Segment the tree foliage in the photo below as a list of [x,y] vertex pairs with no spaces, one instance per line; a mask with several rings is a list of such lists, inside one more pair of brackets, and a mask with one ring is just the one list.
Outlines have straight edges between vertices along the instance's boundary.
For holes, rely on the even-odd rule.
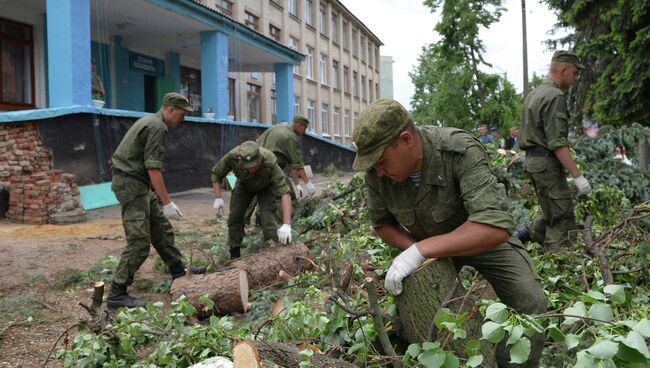
[[499,19],[503,10],[500,0],[460,0],[456,1],[434,0],[427,0],[423,3],[430,8],[432,12],[440,11],[441,19],[434,29],[441,35],[440,41],[424,46],[418,60],[418,66],[409,74],[416,88],[412,103],[414,119],[417,123],[459,127],[470,131],[479,124],[485,124],[506,129],[519,123],[522,102],[513,85],[503,75],[486,73],[480,69],[492,66],[483,59],[485,48],[479,37],[480,28],[487,28]]
[[567,29],[573,31],[565,37],[551,41],[550,45],[554,48],[560,45],[574,47],[584,59],[587,66],[579,85],[574,91],[573,110],[581,121],[581,114],[592,115],[598,121],[606,124],[621,125],[637,122],[646,125],[650,124],[650,59],[647,54],[650,49],[650,2],[629,0],[602,1],[592,0],[545,0],[549,7],[554,10],[558,18],[557,29]]

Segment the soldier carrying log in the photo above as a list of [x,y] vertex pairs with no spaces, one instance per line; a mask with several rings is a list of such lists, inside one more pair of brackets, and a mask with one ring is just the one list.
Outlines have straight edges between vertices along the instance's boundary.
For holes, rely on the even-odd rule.
[[[510,235],[514,228],[514,222],[502,200],[506,193],[490,169],[487,154],[479,141],[463,130],[430,126],[416,127],[408,111],[395,100],[381,99],[372,103],[361,115],[353,133],[353,140],[358,152],[352,167],[357,171],[366,171],[369,215],[376,233],[386,242],[404,251],[394,259],[386,275],[385,286],[390,293],[398,296],[402,291],[402,280],[417,269],[426,258],[451,257],[457,270],[466,265],[473,267],[487,279],[503,302],[518,312],[532,314],[546,312],[546,298],[529,257],[518,238]],[[522,366],[537,367],[545,339],[541,333],[531,337],[531,351],[528,361]],[[496,357],[500,367],[511,367],[509,350],[504,339],[497,347]]]

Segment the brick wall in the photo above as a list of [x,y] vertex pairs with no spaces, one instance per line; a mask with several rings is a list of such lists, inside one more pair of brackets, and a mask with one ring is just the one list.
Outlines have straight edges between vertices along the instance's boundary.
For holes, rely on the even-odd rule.
[[37,224],[52,222],[52,216],[81,209],[80,205],[79,192],[74,175],[53,169],[51,150],[43,145],[37,126],[33,123],[22,123],[18,124],[0,124],[0,185],[8,188],[10,192],[9,206],[6,216],[13,221]]

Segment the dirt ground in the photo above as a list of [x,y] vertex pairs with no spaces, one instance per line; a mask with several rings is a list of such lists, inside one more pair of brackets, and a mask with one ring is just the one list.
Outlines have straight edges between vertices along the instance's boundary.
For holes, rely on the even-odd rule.
[[[41,367],[56,341],[66,329],[88,315],[77,303],[82,302],[89,304],[92,291],[90,282],[71,287],[60,287],[62,281],[71,274],[85,272],[101,263],[102,258],[108,256],[119,257],[125,243],[119,206],[113,206],[87,212],[87,222],[70,225],[27,225],[11,223],[6,220],[0,220],[0,368]],[[174,201],[184,214],[183,219],[171,222],[177,231],[188,233],[199,231],[226,239],[226,232],[223,223],[213,221],[212,205],[214,197],[210,188],[204,188],[171,195]],[[136,275],[136,285],[139,278],[159,282],[171,279],[169,275],[154,269],[154,258],[152,253]],[[148,301],[160,300],[169,302],[169,295],[152,293],[135,287],[134,294]],[[330,179],[317,176],[312,180],[318,189],[324,188]],[[62,362],[49,360],[47,367],[62,367]],[[224,192],[224,200],[229,204],[229,192]]]

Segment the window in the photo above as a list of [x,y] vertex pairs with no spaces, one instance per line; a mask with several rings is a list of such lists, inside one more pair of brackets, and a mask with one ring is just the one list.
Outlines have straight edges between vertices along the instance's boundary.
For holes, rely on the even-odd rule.
[[337,43],[339,42],[338,35],[338,17],[336,13],[332,13],[331,16],[331,37],[333,42]]
[[352,34],[352,48],[353,46],[352,52],[354,56],[358,56],[359,50],[359,46],[358,33],[356,29],[353,29]]
[[366,42],[365,37],[361,36],[361,42],[360,40],[361,46],[360,44],[361,52],[361,59],[362,61],[366,61],[367,57],[366,50]]
[[365,76],[362,76],[361,79],[361,85],[362,99],[364,99],[364,101],[367,97],[366,90],[366,80]]
[[313,28],[313,0],[305,0],[305,20],[306,24],[312,26]]
[[332,62],[332,71],[331,82],[331,86],[336,89],[339,89],[339,66],[338,61],[334,60]]
[[321,131],[323,135],[325,135],[329,134],[329,108],[328,104],[323,103],[321,106]]
[[368,64],[371,68],[373,65],[373,57],[372,44],[369,39],[368,42]]
[[228,78],[229,86],[229,113],[233,118],[233,120],[236,119],[236,109],[235,96],[236,96],[235,92],[236,80],[232,78]]
[[271,99],[272,117],[271,122],[272,124],[276,124],[277,122],[277,104],[276,91],[272,89],[271,90]]
[[256,123],[261,121],[261,106],[260,102],[261,98],[261,87],[253,84],[248,83],[247,100],[249,116],[249,121]]
[[376,98],[380,98],[381,97],[380,92],[380,84],[378,83],[374,84],[376,85],[376,89],[375,94],[376,92]]
[[300,96],[294,95],[294,114],[302,114],[301,105],[301,98]]
[[[289,48],[290,48],[297,51],[299,48],[299,41],[297,38],[290,36]],[[293,68],[293,73],[297,75],[301,74],[300,73],[300,66],[298,65],[294,65]]]
[[343,48],[349,50],[350,45],[349,34],[349,23],[347,22],[343,22],[342,30]]
[[[181,66],[181,93],[188,98],[189,105],[194,109],[193,113],[187,114],[193,116],[200,116],[201,112],[201,74],[200,70]],[[213,108],[215,107],[207,106],[207,108]]]
[[298,0],[288,0],[289,9],[289,13],[294,16],[298,17]]
[[352,94],[354,97],[358,97],[358,73],[355,71],[353,71],[353,77]]
[[353,122],[352,129],[355,129],[353,128],[357,125],[358,117],[358,112],[354,112],[353,117]]
[[259,18],[253,14],[249,12],[245,11],[245,25],[257,31],[258,30]]
[[326,84],[328,83],[327,78],[327,70],[328,72],[327,65],[327,55],[321,53],[320,58],[319,64],[320,82],[322,84]]
[[257,80],[259,79],[259,73],[257,72],[251,72],[250,74],[250,78]]
[[349,68],[346,66],[344,66],[343,72],[344,92],[346,93],[350,93],[350,87],[349,72]]
[[3,19],[0,19],[0,74],[2,77],[0,80],[0,110],[14,110],[30,108],[34,106],[33,53],[33,43],[32,26]]
[[334,107],[332,118],[332,122],[333,126],[332,127],[332,134],[338,137],[339,133],[339,116],[340,108],[336,107]]
[[229,16],[232,16],[232,12],[233,2],[228,0],[215,0],[214,2],[214,6],[215,6],[217,10]]
[[344,110],[344,115],[343,119],[344,131],[345,136],[348,137],[350,136],[350,110]]
[[307,67],[306,74],[307,78],[314,80],[313,79],[313,54],[314,50],[313,48],[308,46],[307,49],[306,66]]
[[326,8],[326,4],[322,2],[320,3],[319,12],[319,27],[320,33],[326,36],[328,35],[327,28]]
[[309,127],[308,129],[313,132],[315,129],[315,123],[314,119],[315,115],[315,101],[313,100],[309,100],[308,98],[307,103],[307,118],[310,122]]
[[368,81],[368,90],[369,94],[368,98],[371,103],[373,100],[373,82],[370,78]]
[[379,70],[380,64],[380,58],[379,47],[376,47],[375,49],[375,53],[376,69]]
[[281,42],[281,29],[271,24],[269,24],[269,34],[272,39],[273,39],[277,42]]

